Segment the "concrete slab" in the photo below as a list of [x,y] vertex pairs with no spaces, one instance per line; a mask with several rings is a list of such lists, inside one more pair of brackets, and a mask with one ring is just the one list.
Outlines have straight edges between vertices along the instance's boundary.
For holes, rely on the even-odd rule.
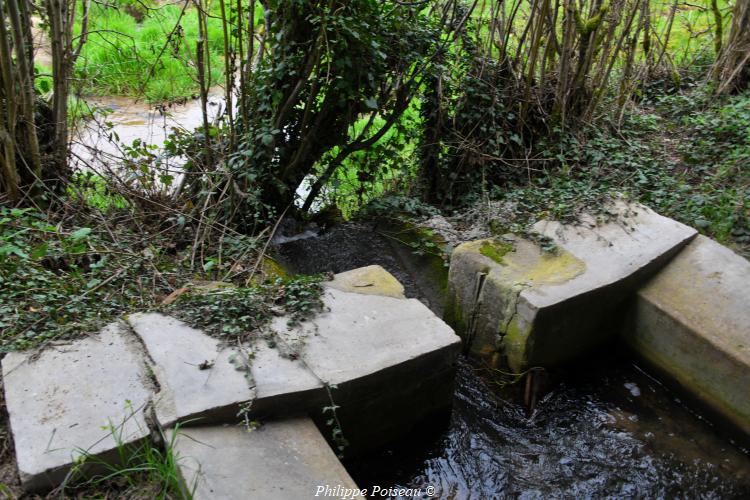
[[327,309],[312,320],[290,328],[286,318],[276,318],[271,326],[287,344],[297,346],[308,367],[324,382],[335,385],[361,384],[374,373],[381,377],[383,371],[408,366],[408,370],[418,374],[420,368],[431,366],[440,367],[453,364],[460,345],[460,338],[454,334],[453,330],[418,300],[397,298],[344,292],[336,289],[328,289],[324,294],[323,299]]
[[130,314],[128,321],[145,345],[160,389],[155,400],[156,417],[163,429],[179,421],[186,425],[202,425],[212,423],[236,422],[238,413],[248,407],[254,417],[282,416],[305,412],[322,406],[326,400],[323,384],[301,361],[285,357],[277,347],[269,347],[265,340],[259,340],[252,346],[232,347],[222,346],[220,341],[173,318],[155,313]]
[[228,421],[233,421],[242,407],[255,399],[255,389],[246,350],[221,346],[219,341],[195,329],[176,319],[156,313],[129,314],[127,321],[146,347],[159,388],[155,401],[156,418],[162,427],[168,427],[179,421],[190,421],[194,424]]
[[[332,401],[328,398],[323,405],[339,405],[338,415],[344,436],[350,444],[345,451],[347,457],[357,456],[407,435],[427,419],[449,408],[452,402],[455,359],[460,349],[460,340],[447,325],[418,300],[343,292],[337,289],[327,289],[323,297],[327,310],[308,322],[290,328],[285,318],[276,318],[272,326],[282,341],[293,348],[316,376],[330,386]],[[322,429],[330,414],[323,414],[322,405],[310,413]]]
[[100,334],[67,344],[47,348],[36,357],[30,353],[8,353],[2,362],[6,401],[21,481],[25,490],[32,491],[57,486],[64,478],[75,461],[82,454],[95,456],[108,461],[117,461],[117,442],[129,444],[148,437],[150,432],[145,413],[153,392],[153,383],[149,378],[146,364],[138,342],[122,322],[108,325]]
[[689,392],[750,436],[750,262],[708,238],[699,236],[638,292],[623,331],[623,337],[630,346],[650,364],[668,375]]
[[297,414],[303,414],[322,407],[326,404],[327,398],[323,384],[304,364],[301,360],[293,360],[282,355],[277,347],[269,347],[265,341],[259,340],[251,349],[253,356],[251,363],[251,370],[256,386],[256,398],[252,406],[252,414],[259,418],[276,417]]
[[518,373],[531,366],[555,366],[571,360],[607,338],[603,331],[603,324],[622,301],[696,235],[696,230],[657,214],[644,206],[616,202],[610,208],[610,221],[584,216],[579,224],[572,225],[543,221],[534,226],[533,231],[555,243],[555,251],[544,251],[534,242],[512,235],[496,240],[480,240],[460,245],[453,253],[449,275],[449,288],[446,318],[463,334],[469,353],[485,358],[494,365],[506,365]]
[[251,432],[240,426],[222,426],[182,428],[178,432],[175,442],[175,450],[178,455],[178,466],[187,490],[193,492],[194,500],[257,498],[272,500],[292,500],[322,496],[321,487],[339,488],[338,493],[326,496],[336,498],[365,498],[360,494],[356,494],[357,487],[310,419],[302,418],[268,422]]
[[356,293],[371,295],[378,295],[399,298],[405,298],[403,285],[392,275],[379,265],[371,265],[336,274],[332,280],[324,283],[324,286],[342,291]]

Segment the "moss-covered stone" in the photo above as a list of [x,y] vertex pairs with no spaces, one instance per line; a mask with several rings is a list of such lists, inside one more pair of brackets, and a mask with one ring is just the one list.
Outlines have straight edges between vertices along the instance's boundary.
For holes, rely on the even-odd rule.
[[609,320],[620,302],[632,294],[636,287],[669,258],[671,254],[691,239],[696,231],[644,208],[621,203],[612,205],[612,210],[628,214],[628,227],[612,222],[601,222],[592,217],[583,217],[581,223],[571,225],[553,221],[540,221],[532,229],[535,236],[518,237],[513,235],[464,243],[453,251],[449,276],[449,320],[463,336],[468,352],[492,363],[505,362],[514,372],[521,372],[532,366],[556,366],[571,361],[606,341],[610,336],[603,324]]
[[260,268],[264,279],[273,279],[277,278],[288,279],[292,277],[292,275],[274,259],[268,256],[264,256]]

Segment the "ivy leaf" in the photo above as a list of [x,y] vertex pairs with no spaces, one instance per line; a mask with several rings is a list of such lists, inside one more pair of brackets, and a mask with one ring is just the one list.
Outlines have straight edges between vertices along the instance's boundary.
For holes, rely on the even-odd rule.
[[31,254],[31,258],[34,260],[38,260],[46,256],[48,248],[48,243],[44,242],[38,246],[33,250]]
[[77,230],[70,234],[69,238],[73,241],[80,241],[85,239],[92,232],[91,228],[84,227]]

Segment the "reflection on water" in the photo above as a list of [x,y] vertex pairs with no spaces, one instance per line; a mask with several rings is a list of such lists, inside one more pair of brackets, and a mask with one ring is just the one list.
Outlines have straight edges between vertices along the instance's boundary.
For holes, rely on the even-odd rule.
[[[346,465],[360,487],[435,487],[439,498],[474,499],[515,497],[524,498],[573,497],[661,497],[750,498],[750,458],[745,452],[719,436],[709,424],[689,411],[673,394],[626,359],[620,359],[612,353],[591,357],[598,360],[580,371],[561,374],[559,383],[539,401],[530,418],[513,395],[493,392],[471,364],[462,358],[459,362],[453,410],[448,428],[424,441],[409,442]],[[434,294],[420,286],[419,278],[401,252],[394,252],[392,241],[380,236],[375,223],[347,223],[305,238],[289,238],[277,249],[279,258],[299,272],[312,273],[327,271],[339,272],[360,266],[378,263],[390,271],[404,284],[408,296],[420,298],[434,309],[439,309]]]
[[609,359],[583,372],[570,374],[539,403],[533,415],[528,419],[522,407],[493,393],[465,359],[460,361],[452,416],[449,428],[431,442],[385,450],[380,455],[349,465],[349,470],[360,487],[384,486],[435,487],[439,498],[472,499],[516,497],[526,498],[573,497],[655,497],[750,498],[750,458],[738,448],[718,437],[710,426],[690,412],[661,385],[627,362]]

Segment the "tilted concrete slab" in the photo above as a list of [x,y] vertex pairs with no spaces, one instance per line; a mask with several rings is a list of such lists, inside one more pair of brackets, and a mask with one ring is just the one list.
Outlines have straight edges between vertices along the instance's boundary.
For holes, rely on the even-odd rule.
[[31,491],[57,486],[64,478],[80,455],[94,456],[109,462],[118,462],[117,443],[130,444],[148,437],[150,432],[145,414],[154,390],[138,342],[121,322],[108,325],[99,335],[45,349],[37,357],[32,353],[8,353],[2,362],[6,402],[14,442],[19,473],[24,489]]
[[241,410],[249,410],[258,417],[278,416],[308,411],[312,407],[319,407],[325,399],[325,392],[321,381],[299,361],[284,357],[277,348],[271,348],[261,339],[253,346],[226,347],[218,340],[174,318],[156,313],[131,314],[127,319],[146,347],[159,388],[155,401],[156,416],[160,425],[165,428],[179,421],[187,425],[200,425],[212,423],[236,422]]
[[604,323],[623,300],[696,235],[696,230],[657,214],[646,207],[618,202],[611,205],[611,221],[600,221],[593,217],[583,217],[579,224],[572,225],[543,221],[534,226],[533,231],[555,243],[556,251],[544,251],[534,242],[510,235],[503,239],[474,241],[459,246],[453,253],[449,275],[449,288],[446,318],[464,335],[469,352],[489,360],[495,365],[506,364],[513,370],[519,372],[531,366],[554,366],[570,360],[606,339],[602,329]]
[[239,349],[221,346],[219,341],[195,329],[176,319],[156,313],[139,313],[128,315],[127,320],[146,348],[160,389],[155,399],[156,418],[161,426],[166,427],[178,421],[192,421],[197,424],[231,420],[235,418],[240,408],[255,398],[254,384],[251,378],[247,353]]
[[178,457],[178,466],[186,489],[193,493],[194,500],[239,499],[291,500],[316,497],[316,493],[323,497],[320,487],[338,487],[341,493],[327,496],[341,499],[345,490],[351,491],[347,498],[365,498],[361,495],[353,494],[358,488],[310,419],[300,418],[287,420],[266,422],[260,428],[250,431],[241,426],[217,426],[182,428],[177,431],[174,449]]
[[682,387],[750,436],[750,262],[708,238],[699,236],[638,292],[623,331],[623,336],[627,343],[650,364],[674,379]]
[[291,327],[285,317],[276,318],[272,326],[282,340],[299,351],[309,368],[324,382],[335,385],[362,384],[369,376],[408,365],[408,370],[418,374],[418,369],[437,362],[437,367],[452,365],[459,350],[460,339],[451,328],[419,301],[415,299],[399,299],[391,297],[343,292],[336,289],[327,289],[323,297],[326,309],[311,320]]
[[[352,293],[330,288],[325,291],[323,298],[327,310],[311,320],[291,327],[285,318],[277,318],[272,325],[282,342],[295,351],[315,375],[330,386],[332,399],[326,406],[336,403],[345,438],[351,443],[346,450],[347,456],[355,456],[407,434],[424,419],[451,406],[455,359],[460,350],[460,338],[440,319],[418,300]],[[322,428],[330,415],[317,408],[311,414]]]
[[392,275],[379,265],[371,265],[336,274],[332,280],[324,283],[324,286],[342,291],[362,294],[387,296],[397,298],[405,298],[403,285]]
[[253,356],[251,363],[251,370],[256,386],[256,398],[252,406],[252,415],[261,418],[307,413],[323,406],[327,400],[323,384],[304,364],[301,360],[294,360],[283,355],[277,347],[269,347],[265,341],[261,340],[254,344],[251,349]]

